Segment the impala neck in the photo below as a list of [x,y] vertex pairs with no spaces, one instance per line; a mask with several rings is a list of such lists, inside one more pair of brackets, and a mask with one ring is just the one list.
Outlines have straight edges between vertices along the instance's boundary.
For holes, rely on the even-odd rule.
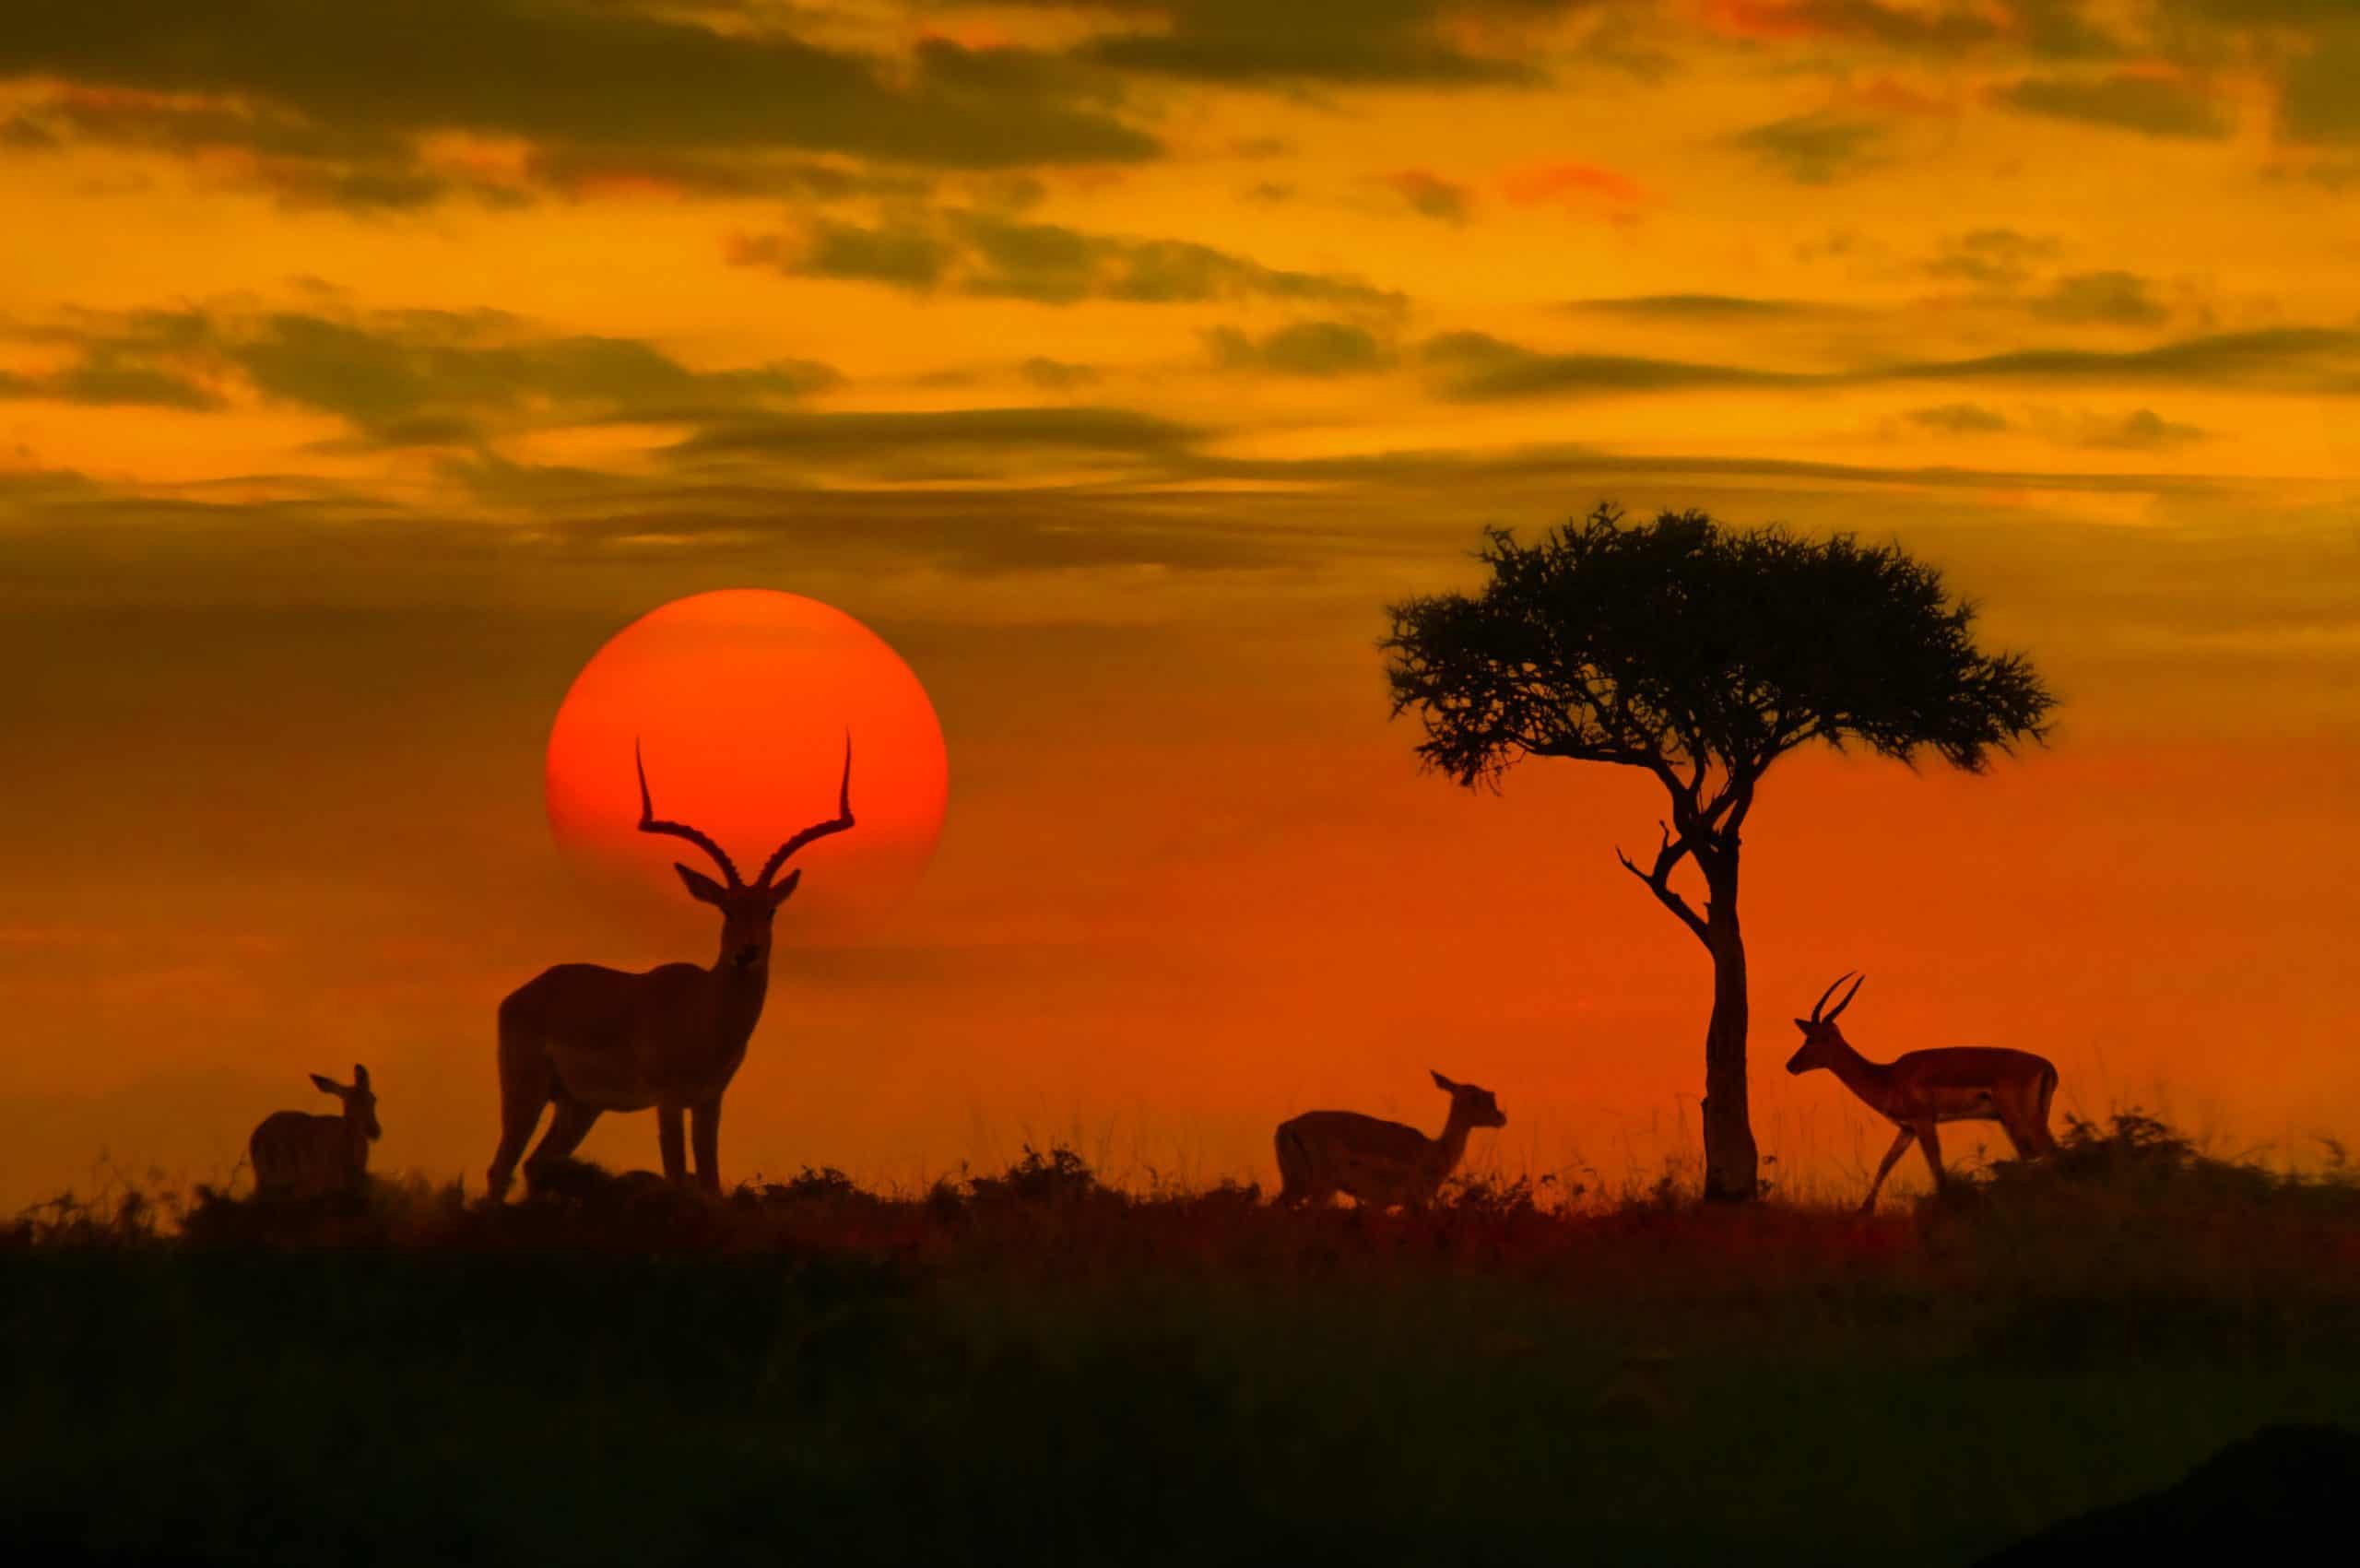
[[770,954],[763,954],[752,963],[738,963],[741,942],[722,942],[722,955],[705,971],[725,992],[749,992],[757,997],[770,986]]
[[1446,1175],[1457,1168],[1462,1160],[1471,1129],[1471,1124],[1462,1119],[1455,1107],[1441,1134],[1434,1142],[1434,1157],[1440,1161],[1442,1173]]
[[1830,1070],[1855,1095],[1873,1108],[1882,1110],[1890,1099],[1891,1065],[1871,1062],[1839,1036],[1834,1043],[1833,1059],[1829,1064]]

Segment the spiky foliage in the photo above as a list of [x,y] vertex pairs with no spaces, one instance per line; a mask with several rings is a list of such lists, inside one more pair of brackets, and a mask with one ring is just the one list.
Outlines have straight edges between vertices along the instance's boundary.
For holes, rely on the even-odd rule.
[[1811,741],[1859,745],[1907,763],[1929,749],[1955,767],[1980,772],[1994,752],[2045,737],[2054,700],[2022,654],[1983,654],[1973,641],[1974,605],[1949,596],[1939,571],[1892,544],[1864,545],[1849,534],[1808,540],[1776,525],[1732,531],[1698,511],[1661,513],[1652,524],[1626,527],[1618,510],[1606,505],[1528,544],[1494,527],[1477,554],[1491,574],[1480,593],[1417,596],[1393,607],[1386,648],[1395,713],[1416,710],[1428,730],[1419,755],[1463,784],[1494,781],[1518,757],[1535,755],[1639,766],[1657,775],[1701,824],[1743,811],[1747,785],[1782,754]]

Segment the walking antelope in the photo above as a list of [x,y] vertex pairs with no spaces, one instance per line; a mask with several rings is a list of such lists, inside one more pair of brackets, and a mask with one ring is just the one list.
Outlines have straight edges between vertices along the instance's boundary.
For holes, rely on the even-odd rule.
[[1315,1111],[1293,1117],[1277,1128],[1275,1143],[1283,1185],[1276,1202],[1326,1204],[1340,1190],[1366,1207],[1424,1206],[1463,1158],[1471,1129],[1506,1126],[1492,1091],[1431,1073],[1434,1084],[1451,1096],[1451,1109],[1441,1135],[1432,1140],[1411,1126],[1350,1112]]
[[2055,1066],[2040,1055],[2005,1048],[1957,1047],[1911,1051],[1884,1065],[1867,1060],[1846,1041],[1835,1022],[1865,981],[1860,975],[1833,1010],[1822,1017],[1822,1008],[1848,973],[1827,987],[1808,1019],[1794,1020],[1806,1040],[1787,1064],[1790,1075],[1824,1067],[1870,1107],[1897,1125],[1897,1137],[1881,1162],[1861,1210],[1871,1212],[1882,1183],[1914,1139],[1921,1148],[1938,1190],[1945,1185],[1937,1129],[1939,1123],[1965,1120],[1998,1121],[2020,1159],[2052,1153],[2058,1146],[2048,1128],[2049,1103],[2059,1082]]
[[359,1191],[364,1182],[370,1143],[382,1136],[367,1067],[356,1063],[354,1083],[348,1087],[316,1073],[311,1079],[322,1091],[337,1096],[344,1102],[341,1115],[324,1115],[284,1110],[266,1117],[250,1135],[249,1152],[258,1197],[298,1198]]
[[717,1141],[722,1096],[742,1060],[765,1000],[773,914],[797,889],[800,868],[777,878],[790,858],[811,842],[855,827],[850,800],[851,740],[848,733],[837,816],[797,831],[773,852],[749,884],[715,841],[691,825],[655,819],[643,760],[634,751],[643,808],[638,831],[682,838],[708,855],[726,879],[720,883],[682,863],[674,865],[690,897],[716,907],[723,916],[719,955],[711,968],[678,961],[637,973],[579,962],[548,969],[503,999],[498,1013],[502,1138],[487,1176],[490,1198],[501,1200],[546,1105],[556,1105],[548,1131],[525,1164],[528,1180],[571,1156],[603,1112],[656,1109],[664,1175],[677,1183],[686,1181],[681,1117],[690,1118],[699,1184],[718,1193]]

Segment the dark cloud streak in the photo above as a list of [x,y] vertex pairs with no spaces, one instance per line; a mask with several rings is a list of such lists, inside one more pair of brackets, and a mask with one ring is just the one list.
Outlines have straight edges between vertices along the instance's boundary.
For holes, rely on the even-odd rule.
[[1233,328],[1218,328],[1207,336],[1216,363],[1225,369],[1319,378],[1375,371],[1390,367],[1396,357],[1390,345],[1370,330],[1348,323],[1317,321],[1292,324],[1257,339]]
[[2118,269],[2059,277],[2047,295],[2031,301],[2028,307],[2032,314],[2040,319],[2071,324],[2094,324],[2127,326],[2154,326],[2168,319],[2169,311],[2153,298],[2148,282],[2136,275]]
[[810,360],[783,360],[740,369],[695,371],[640,339],[588,335],[549,335],[502,312],[394,312],[348,319],[290,311],[258,315],[192,309],[79,318],[27,334],[35,341],[70,345],[79,363],[52,376],[0,382],[0,395],[205,409],[221,407],[221,398],[201,379],[242,382],[265,400],[336,416],[350,425],[365,445],[445,444],[478,441],[499,425],[698,420],[790,403],[841,381],[832,367]]
[[1800,183],[1818,185],[1833,183],[1856,174],[1875,161],[1876,149],[1886,135],[1882,127],[1873,123],[1822,112],[1788,117],[1740,132],[1731,138],[1733,144],[1773,170]]
[[790,276],[832,277],[884,284],[921,292],[945,288],[978,297],[1016,299],[1053,306],[1094,300],[1162,304],[1259,298],[1393,312],[1406,303],[1401,296],[1351,275],[1278,268],[1208,245],[1182,240],[1103,234],[975,209],[899,211],[873,227],[823,218],[806,225],[799,234],[771,233],[741,237],[731,247],[729,258],[739,265],[770,267]]
[[1645,296],[1606,297],[1567,301],[1563,308],[1570,312],[1591,312],[1646,320],[1711,323],[1782,318],[1796,318],[1844,312],[1852,308],[1825,302],[1701,293],[1675,293]]
[[1276,6],[1262,0],[1156,0],[1152,5],[1114,0],[1104,9],[1150,14],[1163,24],[1158,31],[1126,28],[1090,41],[1081,51],[1091,60],[1128,71],[1232,85],[1308,84],[1337,86],[1472,87],[1537,83],[1546,77],[1526,56],[1471,52],[1454,37],[1453,23],[1541,24],[1565,14],[1599,8],[1595,0],[1290,0]]
[[1539,352],[1484,334],[1462,332],[1439,336],[1422,345],[1421,359],[1442,372],[1441,393],[1459,401],[1502,400],[1540,395],[1599,395],[1729,387],[1760,387],[1806,384],[1820,378],[1810,375],[1635,356]]
[[715,420],[667,451],[676,466],[716,460],[775,465],[808,475],[851,474],[910,481],[1005,477],[1058,464],[1114,462],[1133,466],[1184,465],[1183,458],[1209,431],[1132,410],[1107,407],[1046,406],[907,411],[843,411],[769,414]]
[[2234,129],[2216,103],[2193,85],[2150,76],[2118,75],[2104,78],[2028,77],[2009,85],[1995,95],[1999,102],[2028,112],[2126,130],[2157,137],[2222,139]]
[[1424,344],[1422,358],[1442,372],[1440,395],[1462,401],[1724,388],[1850,386],[1919,381],[2115,382],[2214,385],[2231,383],[2252,389],[2316,394],[2346,394],[2360,386],[2350,368],[2360,356],[2360,330],[2292,327],[2203,336],[2128,351],[2041,347],[1956,360],[1906,361],[1832,371],[1785,371],[1632,356],[1545,353],[1470,332],[1443,336]]
[[1998,411],[1980,405],[1962,402],[1911,410],[1906,417],[1912,423],[1950,435],[1993,433],[2011,429],[2010,421]]
[[41,77],[165,93],[230,94],[259,98],[317,126],[380,136],[453,129],[513,135],[552,144],[681,149],[809,148],[955,168],[996,168],[1043,162],[1137,160],[1158,155],[1157,141],[1108,112],[1106,79],[1076,63],[1020,49],[974,51],[938,38],[920,42],[903,71],[774,31],[726,33],[622,6],[529,4],[526,0],[240,0],[229,6],[191,6],[179,0],[92,0],[15,8],[0,36],[0,78]]

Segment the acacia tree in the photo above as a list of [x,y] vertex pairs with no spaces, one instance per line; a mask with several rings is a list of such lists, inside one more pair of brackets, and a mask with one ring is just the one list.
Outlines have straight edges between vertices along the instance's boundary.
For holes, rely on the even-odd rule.
[[[2022,654],[1984,654],[1973,640],[1974,606],[1948,596],[1938,571],[1892,545],[1864,546],[1847,534],[1812,541],[1775,526],[1731,531],[1693,509],[1626,528],[1618,509],[1606,505],[1527,546],[1494,527],[1477,554],[1490,572],[1480,593],[1419,596],[1391,607],[1386,650],[1395,717],[1414,709],[1425,725],[1421,760],[1463,785],[1497,787],[1507,767],[1528,755],[1643,768],[1662,785],[1670,805],[1651,865],[1617,857],[1709,952],[1715,993],[1705,1042],[1705,1196],[1749,1200],[1759,1191],[1748,1100],[1746,962],[1739,911],[1740,841],[1763,774],[1782,755],[1806,744],[1858,745],[1912,765],[1923,750],[1970,772],[2023,740],[2043,741],[2054,699]],[[1672,881],[1682,861],[1692,862],[1706,893],[1701,913]]]

